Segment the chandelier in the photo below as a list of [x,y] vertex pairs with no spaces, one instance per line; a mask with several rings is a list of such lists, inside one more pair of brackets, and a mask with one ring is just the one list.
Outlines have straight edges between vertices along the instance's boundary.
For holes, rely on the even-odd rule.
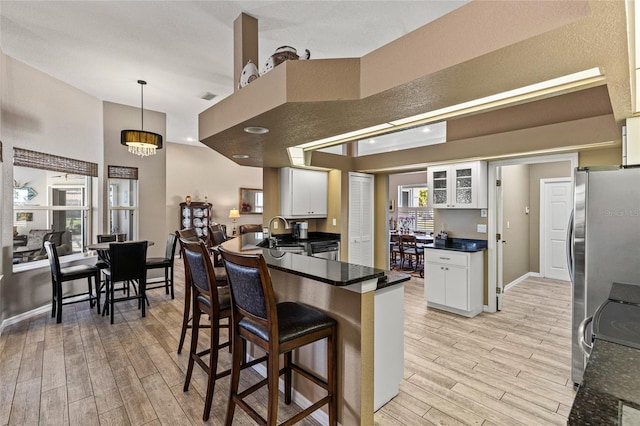
[[128,146],[128,151],[133,154],[138,155],[142,157],[154,155],[156,154],[156,149],[162,149],[163,136],[156,133],[144,131],[144,118],[143,95],[143,88],[147,83],[143,80],[136,81],[141,85],[141,130],[121,130],[121,144]]

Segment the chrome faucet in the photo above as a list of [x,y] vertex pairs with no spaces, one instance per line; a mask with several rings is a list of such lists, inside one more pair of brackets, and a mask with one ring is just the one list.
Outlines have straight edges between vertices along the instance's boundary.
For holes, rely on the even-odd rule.
[[271,231],[272,223],[278,219],[280,219],[284,222],[285,226],[285,229],[289,229],[289,224],[285,218],[281,216],[274,216],[274,217],[270,219],[268,226],[268,234],[267,238],[269,243],[269,248],[272,248],[276,246],[277,241],[275,237],[272,237]]

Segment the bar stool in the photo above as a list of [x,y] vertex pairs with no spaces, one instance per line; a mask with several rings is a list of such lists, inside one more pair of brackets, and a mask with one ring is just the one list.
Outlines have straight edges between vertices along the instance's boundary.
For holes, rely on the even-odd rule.
[[[191,293],[192,281],[188,271],[186,260],[184,256],[184,244],[187,242],[197,242],[201,241],[193,228],[187,228],[187,229],[175,231],[175,233],[180,245],[180,254],[183,260],[185,273],[185,293],[183,318],[181,332],[177,353],[180,354],[185,340],[187,329],[191,328]],[[217,268],[216,275],[215,274],[217,285],[220,286],[227,285],[227,278],[223,268]],[[209,325],[202,325],[199,327],[204,328],[209,327]]]
[[[279,392],[278,387],[279,376],[284,373],[284,388],[285,404],[290,404],[292,389],[292,371],[294,371],[327,391],[327,395],[290,418],[283,424],[292,424],[311,414],[322,406],[328,404],[329,425],[337,425],[337,321],[320,311],[299,303],[289,302],[276,303],[272,283],[267,265],[262,255],[245,255],[232,253],[221,248],[220,251],[224,261],[230,288],[232,317],[232,332],[233,356],[229,400],[226,421],[226,425],[232,425],[236,405],[243,409],[258,423],[268,425],[276,425]],[[267,352],[267,378],[240,392],[238,390],[241,365],[243,355],[241,342],[247,340]],[[313,372],[292,361],[292,351],[303,346],[327,338],[327,380],[320,378]],[[267,417],[265,420],[245,399],[264,384],[268,384],[268,400]],[[279,369],[279,354],[284,354],[284,369]]]
[[[228,286],[218,287],[215,273],[206,247],[203,242],[193,242],[181,241],[186,274],[190,279],[192,288],[193,308],[192,336],[188,367],[183,391],[188,391],[195,362],[207,372],[208,377],[203,420],[207,421],[209,417],[216,380],[230,374],[230,369],[217,373],[218,350],[230,346],[231,333],[227,342],[220,344],[220,328],[229,328],[230,323],[231,309]],[[200,325],[200,319],[203,314],[208,315],[211,321],[210,330],[210,348],[197,353],[197,348]],[[209,354],[209,360],[208,364],[201,358]],[[227,319],[226,324],[220,321]]]

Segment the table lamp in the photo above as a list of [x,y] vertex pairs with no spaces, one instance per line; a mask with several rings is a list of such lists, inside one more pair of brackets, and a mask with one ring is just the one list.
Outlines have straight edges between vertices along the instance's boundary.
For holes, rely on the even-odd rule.
[[234,209],[231,209],[229,214],[229,218],[232,218],[233,227],[232,230],[232,235],[236,235],[236,229],[237,217],[238,219],[240,217],[238,208],[232,208]]

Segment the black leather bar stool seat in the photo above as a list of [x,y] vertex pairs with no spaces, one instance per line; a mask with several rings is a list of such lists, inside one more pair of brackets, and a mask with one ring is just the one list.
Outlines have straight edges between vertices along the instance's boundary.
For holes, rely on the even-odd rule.
[[[229,400],[226,421],[226,425],[232,425],[236,406],[240,407],[259,424],[276,426],[279,392],[279,377],[284,374],[284,403],[290,405],[292,394],[292,371],[307,379],[326,391],[326,395],[281,423],[287,425],[295,423],[306,417],[324,405],[328,405],[329,425],[337,426],[337,321],[328,315],[311,307],[295,302],[276,302],[268,267],[263,256],[232,253],[221,248],[220,252],[223,258],[231,291],[231,305],[233,357]],[[239,391],[239,380],[244,354],[242,345],[246,340],[266,352],[267,378]],[[292,351],[323,339],[327,340],[327,368],[326,379],[322,378],[315,372],[293,361]],[[262,417],[251,404],[253,393],[266,384],[268,388],[267,417]],[[280,354],[284,355],[284,367],[280,369]]]

